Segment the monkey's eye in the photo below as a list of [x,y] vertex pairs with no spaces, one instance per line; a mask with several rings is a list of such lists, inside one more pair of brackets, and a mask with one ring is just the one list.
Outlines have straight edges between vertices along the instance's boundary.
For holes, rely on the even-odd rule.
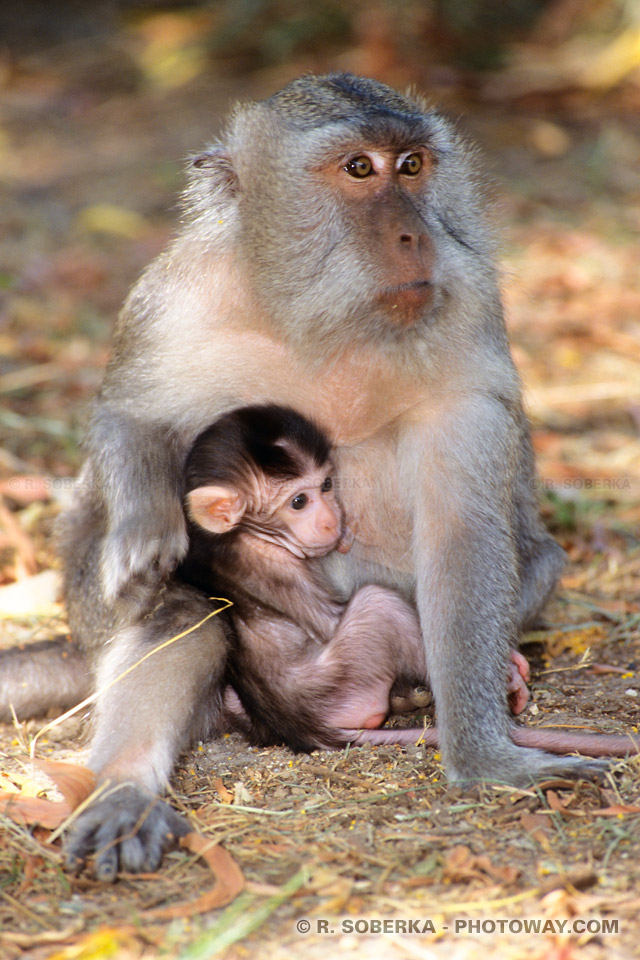
[[352,159],[345,164],[344,169],[349,175],[355,178],[366,178],[373,172],[373,166],[371,161],[368,157],[363,155]]
[[301,510],[308,504],[309,500],[307,494],[302,493],[294,497],[290,505],[293,510]]
[[321,486],[321,492],[325,493],[333,489],[333,481],[331,477],[326,477]]
[[407,156],[403,161],[399,169],[399,173],[410,176],[416,176],[422,168],[422,158],[419,153],[414,153]]

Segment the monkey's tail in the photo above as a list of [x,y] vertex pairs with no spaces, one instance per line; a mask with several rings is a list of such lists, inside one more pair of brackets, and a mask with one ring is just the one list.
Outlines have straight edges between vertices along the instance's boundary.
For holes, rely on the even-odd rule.
[[10,648],[0,651],[0,722],[10,723],[13,717],[12,708],[19,720],[45,715],[50,709],[57,708],[63,710],[76,704],[86,697],[90,690],[90,677],[85,659],[79,647],[74,643],[61,636],[53,639]]
[[[517,746],[534,748],[557,754],[565,754],[576,753],[592,757],[624,757],[640,753],[640,738],[629,735],[617,735],[595,734],[518,726],[511,729],[511,738]],[[348,730],[343,730],[345,742],[354,745],[372,744],[377,745],[423,745],[429,747],[437,747],[439,743],[437,727],[423,728],[395,728]]]
[[513,740],[518,746],[531,747],[558,754],[578,753],[589,757],[623,757],[640,753],[640,738],[629,735],[613,735],[552,730],[548,728],[517,727],[512,728],[511,735]]
[[341,731],[345,742],[355,746],[367,744],[380,745],[398,744],[403,745],[421,745],[432,747],[438,747],[438,732],[436,727],[425,728],[384,728],[353,730],[346,729]]

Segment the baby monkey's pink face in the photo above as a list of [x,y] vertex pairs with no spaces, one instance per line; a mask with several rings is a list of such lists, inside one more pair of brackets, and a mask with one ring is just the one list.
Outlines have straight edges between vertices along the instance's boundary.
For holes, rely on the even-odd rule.
[[321,557],[335,549],[345,552],[350,548],[350,535],[344,524],[340,507],[335,496],[332,464],[328,462],[320,468],[313,465],[301,476],[293,480],[276,481],[256,472],[239,487],[215,486],[200,487],[188,494],[187,503],[190,517],[201,526],[213,533],[222,534],[237,528],[264,541],[284,548],[299,558]]
[[273,530],[281,533],[281,544],[297,556],[322,556],[337,547],[342,535],[342,515],[334,494],[334,481],[330,464],[325,464],[321,470],[310,473],[298,480],[288,482],[282,485],[278,499],[279,504],[273,515]]

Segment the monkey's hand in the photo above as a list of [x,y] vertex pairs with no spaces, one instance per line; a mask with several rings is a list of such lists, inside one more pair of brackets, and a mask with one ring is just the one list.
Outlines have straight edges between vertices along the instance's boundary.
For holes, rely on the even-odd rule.
[[100,881],[113,882],[119,872],[153,872],[158,868],[164,852],[191,829],[187,822],[168,805],[134,784],[124,782],[116,785],[79,815],[70,829],[65,842],[66,868],[75,873],[81,870],[89,856],[95,855],[95,874]]
[[355,528],[351,525],[345,524],[341,537],[335,549],[339,552],[345,554],[349,552],[355,540],[356,533]]
[[114,601],[136,576],[143,575],[147,581],[151,575],[156,577],[159,582],[174,570],[188,550],[188,539],[184,517],[180,501],[176,498],[174,503],[165,503],[162,510],[141,512],[129,516],[108,533],[104,540],[102,552],[102,577],[105,599]]
[[530,670],[528,662],[525,657],[516,650],[512,648],[510,657],[511,659],[507,690],[509,706],[512,714],[517,715],[523,711],[527,704],[529,697],[528,689],[526,684],[530,679]]

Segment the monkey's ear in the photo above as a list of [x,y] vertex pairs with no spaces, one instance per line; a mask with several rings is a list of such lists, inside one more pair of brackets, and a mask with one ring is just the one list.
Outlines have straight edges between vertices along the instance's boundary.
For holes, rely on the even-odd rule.
[[237,186],[237,178],[232,160],[227,151],[222,145],[212,145],[206,152],[190,157],[191,177],[206,177],[214,187],[235,193]]
[[228,532],[239,523],[246,509],[246,504],[234,489],[221,486],[202,486],[187,494],[187,509],[191,519],[209,532],[220,534]]

